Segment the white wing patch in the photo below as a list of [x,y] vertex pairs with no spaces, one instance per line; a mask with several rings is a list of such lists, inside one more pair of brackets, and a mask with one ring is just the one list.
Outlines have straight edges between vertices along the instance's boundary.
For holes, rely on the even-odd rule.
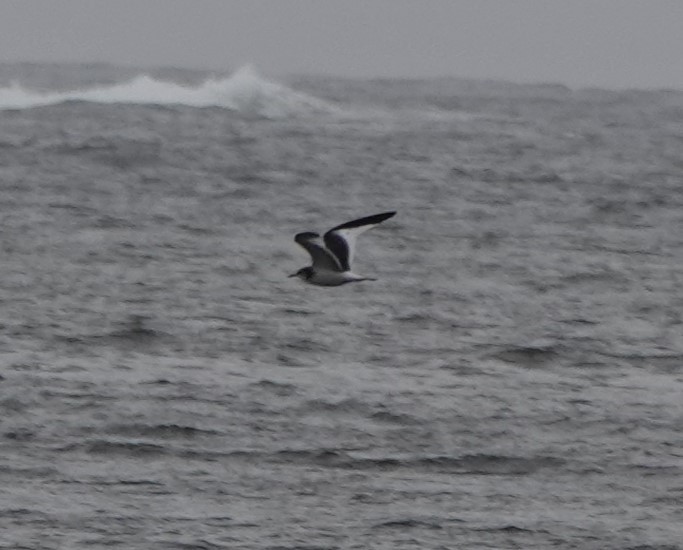
[[341,267],[345,271],[350,270],[355,252],[356,239],[359,235],[391,217],[395,215],[395,212],[387,212],[370,216],[347,222],[329,230],[324,236],[324,241],[326,246],[334,255],[337,259]]

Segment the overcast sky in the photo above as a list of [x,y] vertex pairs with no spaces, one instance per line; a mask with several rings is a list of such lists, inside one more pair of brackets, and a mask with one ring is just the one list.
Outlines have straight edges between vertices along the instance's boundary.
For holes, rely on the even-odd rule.
[[104,61],[137,66],[167,65],[225,70],[252,63],[265,74],[316,73],[355,76],[452,76],[498,78],[522,82],[561,82],[575,87],[593,85],[610,87],[683,88],[683,0],[0,0],[0,61]]

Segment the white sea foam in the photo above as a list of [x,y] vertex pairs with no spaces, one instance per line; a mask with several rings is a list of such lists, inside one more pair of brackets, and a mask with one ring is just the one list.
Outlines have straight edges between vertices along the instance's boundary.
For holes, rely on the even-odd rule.
[[147,75],[140,75],[129,81],[107,86],[61,92],[39,92],[24,88],[21,84],[14,82],[8,87],[0,88],[0,109],[22,109],[56,104],[68,101],[83,101],[110,104],[132,104],[181,105],[195,107],[221,107],[250,114],[274,118],[309,113],[329,113],[337,110],[333,105],[315,97],[296,91],[286,86],[260,76],[252,66],[246,66],[224,79],[209,79],[195,86],[189,86],[153,78]]

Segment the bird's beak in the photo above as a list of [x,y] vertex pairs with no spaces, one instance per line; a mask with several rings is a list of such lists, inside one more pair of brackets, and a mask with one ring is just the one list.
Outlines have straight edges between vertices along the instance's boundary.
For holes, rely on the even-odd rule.
[[296,277],[297,275],[297,273],[293,273],[293,274],[288,275],[288,278]]

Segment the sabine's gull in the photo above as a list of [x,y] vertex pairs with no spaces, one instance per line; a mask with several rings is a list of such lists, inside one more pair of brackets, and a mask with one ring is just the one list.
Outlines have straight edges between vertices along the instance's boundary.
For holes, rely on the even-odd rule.
[[357,275],[351,271],[351,263],[353,259],[356,237],[365,231],[394,216],[397,212],[391,211],[365,217],[341,224],[331,229],[325,233],[321,241],[319,234],[312,232],[304,232],[296,234],[294,240],[308,252],[312,259],[312,265],[301,269],[288,277],[297,277],[307,283],[320,286],[339,286],[347,283],[374,279]]

